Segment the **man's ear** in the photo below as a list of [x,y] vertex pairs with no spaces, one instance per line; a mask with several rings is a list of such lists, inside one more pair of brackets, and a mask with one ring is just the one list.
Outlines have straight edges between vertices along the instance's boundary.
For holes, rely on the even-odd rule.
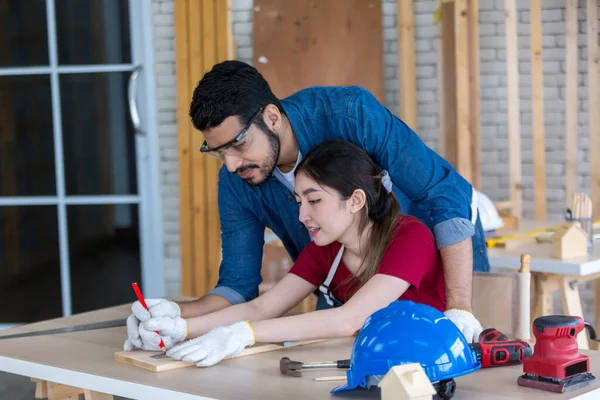
[[278,108],[274,104],[270,104],[265,107],[263,114],[263,118],[265,118],[265,122],[268,128],[274,131],[278,131],[281,127],[282,121],[282,116]]
[[365,192],[361,189],[356,189],[348,200],[349,207],[351,213],[356,213],[358,212],[365,206],[366,202],[366,196]]

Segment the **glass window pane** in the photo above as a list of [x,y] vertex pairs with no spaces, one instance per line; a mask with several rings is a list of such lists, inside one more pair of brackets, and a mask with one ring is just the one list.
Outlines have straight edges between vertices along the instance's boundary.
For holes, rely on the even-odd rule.
[[130,72],[116,72],[112,73],[74,74],[61,75],[60,80],[62,113],[64,158],[66,191],[67,195],[131,194],[137,193],[137,186],[135,156],[135,138],[128,111],[126,91]]
[[49,65],[45,0],[1,0],[0,5],[0,67],[33,66]]
[[56,195],[55,179],[54,146],[49,75],[32,75],[30,76],[0,76],[0,196]]
[[62,316],[57,210],[56,206],[0,206],[0,304],[9,305],[0,307],[0,321],[4,323],[28,323]]
[[55,0],[55,5],[57,25],[58,64],[104,64],[131,63],[131,57],[128,1],[118,0]]
[[74,205],[68,207],[69,245],[71,276],[72,306],[73,313],[79,313],[126,303],[133,302],[135,297],[130,283],[137,282],[141,285],[141,269],[138,224],[138,205]]

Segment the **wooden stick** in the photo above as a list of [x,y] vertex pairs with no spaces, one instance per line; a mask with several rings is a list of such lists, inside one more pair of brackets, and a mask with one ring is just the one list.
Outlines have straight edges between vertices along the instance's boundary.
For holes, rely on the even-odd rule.
[[578,59],[578,42],[577,0],[567,0],[566,9],[566,118],[566,132],[565,136],[566,140],[566,169],[565,173],[566,183],[566,197],[567,201],[571,199],[577,188],[577,159],[578,137],[578,73],[577,69]]
[[438,0],[438,6],[441,6],[442,12],[442,17],[437,26],[437,48],[438,88],[438,108],[440,116],[439,146],[441,153],[448,162],[455,167],[457,167],[457,161],[456,146],[457,142],[456,119],[456,107],[455,94],[456,92],[455,67],[454,8],[454,3],[442,3]]
[[591,189],[593,206],[596,210],[600,210],[600,99],[599,76],[598,31],[598,0],[587,0],[587,30],[588,58],[588,101],[589,105],[588,110],[589,121],[588,125],[589,129],[590,144],[591,182]]
[[530,267],[531,257],[527,254],[521,254],[521,266],[518,275],[518,304],[518,310],[517,325],[515,329],[515,338],[518,339],[527,341],[531,339],[530,314],[530,307],[531,299],[530,295],[531,287],[531,276]]
[[472,182],[471,149],[470,114],[469,66],[469,42],[468,7],[467,0],[455,0],[454,10],[455,28],[456,80],[456,91],[455,95],[456,107],[457,133],[457,170],[467,181]]
[[344,374],[344,376],[333,376],[319,377],[313,379],[316,381],[343,381],[347,380],[347,378]]
[[542,50],[543,50],[542,41],[541,0],[530,0],[531,51],[532,63],[531,69],[532,83],[532,109],[533,141],[534,175],[534,194],[536,219],[542,221],[546,220],[547,216],[546,187],[545,160],[545,140],[544,117],[544,94]]
[[479,32],[479,0],[469,0],[468,5],[469,49],[469,78],[470,92],[469,96],[470,104],[470,122],[471,144],[471,167],[472,171],[471,182],[476,189],[481,189],[481,133],[480,110],[480,55]]
[[404,122],[414,130],[418,130],[416,74],[416,63],[414,23],[414,10],[413,1],[397,1],[398,25],[397,33],[398,37],[398,68],[400,104],[400,116]]
[[505,25],[506,47],[507,77],[508,97],[507,95],[508,123],[508,147],[509,169],[509,185],[510,199],[513,203],[512,216],[522,218],[521,144],[520,114],[519,76],[518,63],[517,28],[517,17],[516,0],[505,0]]

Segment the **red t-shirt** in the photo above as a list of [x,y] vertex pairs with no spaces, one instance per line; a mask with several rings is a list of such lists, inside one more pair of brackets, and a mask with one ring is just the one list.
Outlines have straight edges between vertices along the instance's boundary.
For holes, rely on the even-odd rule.
[[[428,228],[414,217],[404,216],[399,219],[386,252],[376,273],[390,275],[404,280],[411,285],[400,298],[429,305],[441,311],[445,311],[445,287],[442,262],[432,234]],[[318,287],[325,281],[334,259],[342,245],[337,241],[325,246],[319,247],[313,242],[309,243],[292,267],[290,272]],[[347,288],[351,273],[341,261],[331,283],[330,287],[334,296],[343,303],[346,299]]]

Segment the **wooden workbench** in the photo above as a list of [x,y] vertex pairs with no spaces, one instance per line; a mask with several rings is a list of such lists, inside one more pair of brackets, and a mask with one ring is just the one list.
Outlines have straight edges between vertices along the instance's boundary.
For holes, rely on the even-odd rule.
[[[227,360],[208,368],[191,367],[167,372],[155,373],[113,361],[113,353],[120,350],[127,333],[125,326],[101,330],[71,333],[49,336],[0,340],[0,370],[43,380],[136,399],[278,399],[361,398],[376,399],[381,398],[378,390],[361,390],[335,395],[329,394],[330,390],[342,382],[317,382],[312,379],[319,376],[343,375],[342,371],[331,369],[305,371],[300,379],[279,374],[279,359],[284,356],[301,361],[317,361],[342,359],[350,356],[353,339],[339,339],[273,352]],[[561,395],[519,387],[515,381],[521,373],[520,366],[481,370],[456,380],[458,388],[455,399],[477,400],[540,399],[582,399],[600,396],[600,382],[574,393]],[[129,305],[117,307],[1,331],[0,336],[26,331],[39,330],[126,317],[129,313]],[[600,378],[600,353],[583,351],[592,357],[592,372]]]
[[[521,254],[526,253],[531,256],[532,289],[533,299],[531,316],[532,320],[539,316],[546,315],[554,313],[553,306],[554,292],[558,290],[561,294],[562,314],[583,316],[583,306],[578,285],[583,282],[595,280],[595,325],[600,324],[600,292],[599,288],[600,268],[600,244],[596,241],[593,254],[564,260],[551,258],[551,243],[533,243],[510,249],[498,248],[491,248],[487,250],[491,268],[504,268],[518,270],[520,266],[520,260]],[[502,234],[510,235],[559,226],[561,222],[551,221],[531,221],[523,220],[518,230],[508,231]],[[590,344],[585,335],[579,335],[578,340],[580,348],[589,348]],[[594,348],[598,347],[596,342]]]

